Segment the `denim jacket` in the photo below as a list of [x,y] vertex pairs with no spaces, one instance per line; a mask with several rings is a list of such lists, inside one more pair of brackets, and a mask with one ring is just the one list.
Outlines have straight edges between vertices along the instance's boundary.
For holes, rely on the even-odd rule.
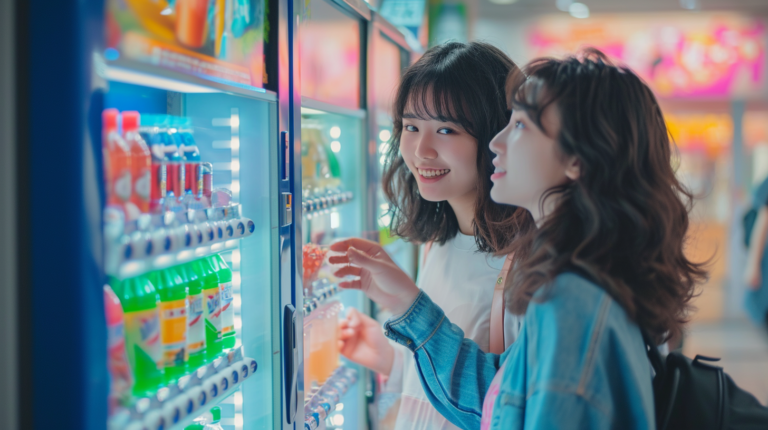
[[485,394],[503,362],[504,371],[491,418],[491,429],[655,429],[655,419],[651,369],[640,330],[621,307],[599,286],[574,273],[563,273],[556,278],[550,288],[541,289],[529,306],[518,339],[501,355],[483,353],[473,341],[464,338],[462,330],[448,321],[442,310],[422,291],[406,313],[385,323],[385,335],[413,351],[421,382],[428,397],[438,411],[453,423],[464,429],[479,429]]

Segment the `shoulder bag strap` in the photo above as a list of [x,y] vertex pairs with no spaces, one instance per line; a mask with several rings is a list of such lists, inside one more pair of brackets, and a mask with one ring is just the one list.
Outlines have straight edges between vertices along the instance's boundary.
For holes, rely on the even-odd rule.
[[494,354],[501,354],[505,351],[504,330],[504,311],[505,307],[504,298],[504,289],[506,284],[506,280],[511,270],[513,262],[514,254],[509,254],[505,260],[504,265],[497,279],[494,289],[493,299],[490,318],[490,352]]

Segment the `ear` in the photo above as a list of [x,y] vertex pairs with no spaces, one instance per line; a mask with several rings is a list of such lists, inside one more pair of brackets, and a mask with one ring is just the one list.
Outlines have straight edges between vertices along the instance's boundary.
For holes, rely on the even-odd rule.
[[574,156],[568,158],[566,165],[565,174],[571,181],[575,181],[579,179],[581,166],[580,161]]

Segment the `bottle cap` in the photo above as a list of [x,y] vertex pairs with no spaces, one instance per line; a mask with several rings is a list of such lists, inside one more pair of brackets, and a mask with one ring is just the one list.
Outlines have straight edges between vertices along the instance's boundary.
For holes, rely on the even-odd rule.
[[113,108],[104,110],[102,115],[103,129],[108,132],[117,130],[118,126],[118,110]]
[[221,410],[219,406],[214,406],[210,411],[212,415],[213,419],[212,422],[215,423],[219,422],[221,419]]
[[139,126],[140,120],[140,116],[139,112],[135,111],[126,111],[122,113],[122,118],[123,132],[126,133],[132,131],[137,131]]

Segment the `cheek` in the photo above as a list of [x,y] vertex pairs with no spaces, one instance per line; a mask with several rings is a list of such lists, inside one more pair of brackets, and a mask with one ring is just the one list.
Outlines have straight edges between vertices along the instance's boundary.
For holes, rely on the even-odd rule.
[[399,146],[400,153],[406,163],[409,167],[412,166],[412,161],[414,156],[415,150],[415,145],[408,138],[402,137],[400,143],[400,148]]

